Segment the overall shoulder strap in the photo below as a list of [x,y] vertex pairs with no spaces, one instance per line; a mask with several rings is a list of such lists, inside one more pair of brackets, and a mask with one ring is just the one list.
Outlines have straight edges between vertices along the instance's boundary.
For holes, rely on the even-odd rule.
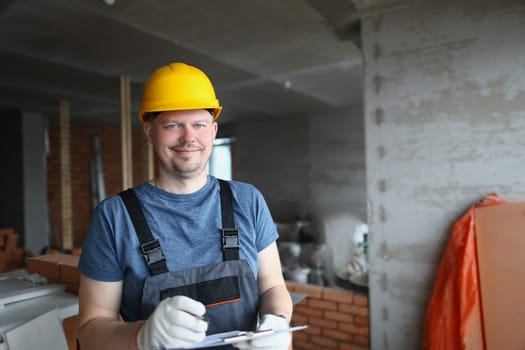
[[137,197],[133,189],[130,188],[119,193],[119,195],[122,199],[130,217],[141,245],[140,246],[143,255],[152,275],[156,275],[161,273],[168,272],[166,260],[159,241],[153,237]]
[[220,186],[221,208],[222,222],[223,227],[221,231],[222,241],[223,259],[224,261],[231,260],[239,260],[239,249],[240,245],[239,236],[239,231],[235,226],[233,212],[233,204],[231,188],[229,182],[219,179],[218,179]]

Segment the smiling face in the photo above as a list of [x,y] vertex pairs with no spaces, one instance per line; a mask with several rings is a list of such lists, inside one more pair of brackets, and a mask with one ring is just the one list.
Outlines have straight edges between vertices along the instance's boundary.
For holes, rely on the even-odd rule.
[[193,110],[167,111],[144,123],[144,129],[147,136],[154,149],[160,177],[175,178],[180,180],[201,179],[206,176],[206,168],[213,146],[218,127],[208,111],[200,109]]

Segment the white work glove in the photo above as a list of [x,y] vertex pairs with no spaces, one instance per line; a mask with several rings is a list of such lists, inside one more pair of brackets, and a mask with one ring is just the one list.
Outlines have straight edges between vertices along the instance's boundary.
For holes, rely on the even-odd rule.
[[[241,349],[246,350],[288,350],[291,340],[290,332],[286,331],[287,332],[281,332],[263,337],[254,339],[250,341],[235,344],[234,346]],[[267,330],[270,329],[275,330],[287,328],[289,327],[288,321],[283,317],[270,314],[263,315],[257,328],[257,331]]]
[[208,323],[204,320],[196,316],[203,316],[205,312],[205,307],[202,303],[185,296],[177,296],[165,299],[159,303],[153,313],[146,321],[141,328],[137,336],[137,345],[140,350],[151,350],[157,348],[182,348],[201,341],[205,338]]

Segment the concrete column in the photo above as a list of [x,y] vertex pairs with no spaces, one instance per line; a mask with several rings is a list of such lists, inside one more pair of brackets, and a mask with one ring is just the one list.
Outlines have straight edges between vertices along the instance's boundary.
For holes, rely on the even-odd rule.
[[24,218],[24,229],[25,247],[34,255],[38,255],[44,247],[49,247],[50,232],[49,217],[47,197],[47,156],[48,150],[47,127],[48,123],[46,118],[40,114],[29,112],[22,112],[22,119],[23,161],[23,180]]
[[436,271],[450,234],[451,226],[472,203],[493,192],[511,200],[525,200],[525,164],[523,152],[525,148],[525,26],[525,5],[520,1],[444,1],[438,2],[419,2],[368,17],[363,22],[363,50],[365,62],[365,113],[368,214],[370,251],[370,313],[372,350],[420,349],[427,303],[432,291]]

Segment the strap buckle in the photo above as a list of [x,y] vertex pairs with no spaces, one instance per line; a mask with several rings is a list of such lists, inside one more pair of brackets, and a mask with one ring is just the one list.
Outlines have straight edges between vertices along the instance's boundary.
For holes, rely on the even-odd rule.
[[158,262],[161,261],[165,260],[165,256],[161,248],[160,244],[158,240],[155,240],[141,244],[141,250],[148,266],[149,266]]
[[231,228],[227,229],[222,229],[222,243],[223,249],[239,249],[240,245],[238,230],[234,228]]

